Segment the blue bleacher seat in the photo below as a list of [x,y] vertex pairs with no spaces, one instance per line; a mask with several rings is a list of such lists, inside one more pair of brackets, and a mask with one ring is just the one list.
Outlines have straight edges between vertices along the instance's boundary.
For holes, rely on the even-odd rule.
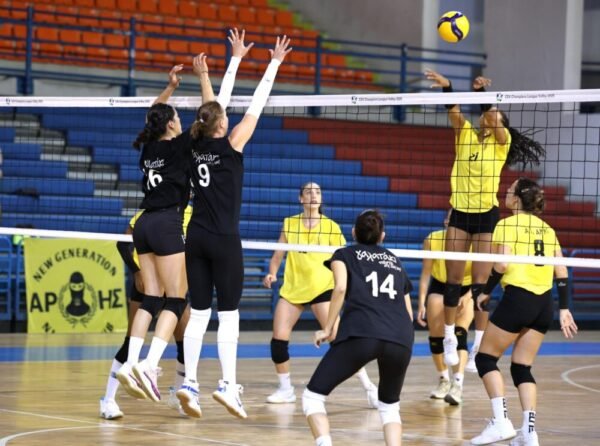
[[40,160],[42,149],[41,145],[37,144],[23,143],[1,143],[0,147],[2,150],[3,156],[5,160],[9,159],[30,160]]
[[102,215],[120,215],[122,210],[123,204],[121,199],[113,198],[84,197],[52,196],[42,195],[38,197],[0,194],[0,204],[4,212],[17,213],[37,213],[50,214],[52,213],[90,215],[88,214]]
[[13,142],[16,135],[16,132],[14,128],[2,127],[0,127],[0,142]]
[[127,227],[129,219],[128,217],[116,216],[80,215],[75,218],[71,215],[57,214],[47,215],[37,214],[11,213],[4,213],[2,217],[2,225],[8,227],[14,227],[19,224],[24,225],[31,225],[38,229],[95,232],[122,234]]
[[2,168],[4,175],[8,177],[25,177],[48,178],[66,178],[68,167],[68,162],[59,161],[23,160],[5,159]]
[[80,196],[93,196],[94,192],[94,182],[87,180],[52,179],[52,181],[42,178],[37,178],[14,177],[10,178],[3,178],[0,182],[0,193],[7,194],[13,194],[25,189],[36,190],[41,194],[52,195]]

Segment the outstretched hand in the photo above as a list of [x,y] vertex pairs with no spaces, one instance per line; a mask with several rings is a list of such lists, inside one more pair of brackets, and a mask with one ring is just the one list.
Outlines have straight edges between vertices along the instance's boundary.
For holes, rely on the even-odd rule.
[[176,88],[178,87],[181,80],[181,78],[178,74],[179,72],[183,70],[183,64],[181,64],[173,66],[169,73],[169,86]]
[[571,312],[567,309],[562,309],[559,311],[559,315],[561,330],[566,338],[573,338],[576,333],[577,335],[578,328],[572,316]]
[[473,89],[476,90],[490,86],[492,83],[491,79],[481,76],[477,76],[473,81]]
[[290,38],[285,35],[282,37],[277,37],[275,48],[269,51],[272,59],[276,59],[282,62],[288,53],[292,51],[292,47],[289,47],[290,42]]
[[198,76],[199,76],[203,73],[208,73],[208,68],[206,60],[207,60],[207,56],[205,53],[201,53],[193,58],[193,72]]
[[450,86],[450,82],[447,78],[440,74],[430,69],[426,69],[424,73],[427,79],[433,81],[429,88],[439,87],[437,88],[442,88]]
[[254,45],[254,43],[250,43],[246,46],[244,43],[245,35],[245,30],[242,30],[241,36],[237,28],[232,28],[229,33],[230,35],[227,37],[232,47],[232,56],[242,58],[245,56]]

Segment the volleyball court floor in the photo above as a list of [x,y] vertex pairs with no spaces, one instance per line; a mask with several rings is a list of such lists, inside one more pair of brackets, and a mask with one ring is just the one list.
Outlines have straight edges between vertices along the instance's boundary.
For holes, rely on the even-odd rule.
[[[134,400],[120,389],[116,399],[125,415],[121,420],[107,421],[99,418],[99,398],[103,395],[112,358],[123,339],[123,334],[83,335],[48,335],[2,334],[0,340],[0,446],[142,445],[146,446],[197,445],[276,445],[289,446],[314,444],[301,407],[301,394],[324,349],[315,349],[310,342],[312,332],[295,332],[291,345],[292,377],[298,399],[294,404],[272,405],[265,403],[266,396],[275,390],[277,380],[269,353],[270,332],[241,332],[238,365],[238,381],[246,388],[242,398],[249,416],[245,421],[236,419],[210,397],[221,374],[216,352],[216,332],[210,332],[206,335],[199,372],[203,418],[199,420],[183,417],[167,406],[168,388],[173,383],[175,360],[175,345],[169,346],[161,363],[164,372],[158,381],[164,400],[160,403]],[[600,446],[600,332],[581,332],[574,341],[565,341],[558,332],[549,332],[533,370],[539,386],[537,427],[542,445]],[[401,397],[401,412],[404,428],[403,445],[465,445],[485,427],[491,408],[480,379],[476,374],[466,374],[463,406],[452,407],[443,402],[429,399],[429,393],[436,383],[436,375],[428,351],[426,334],[418,331],[413,356]],[[334,391],[327,402],[334,445],[363,445],[384,444],[378,412],[367,407],[365,394],[358,380],[353,378]],[[516,428],[521,425],[521,414],[516,391],[512,385],[508,371],[509,362],[506,356],[499,363],[507,384],[509,414]],[[373,380],[377,381],[376,364],[369,364],[368,371]]]

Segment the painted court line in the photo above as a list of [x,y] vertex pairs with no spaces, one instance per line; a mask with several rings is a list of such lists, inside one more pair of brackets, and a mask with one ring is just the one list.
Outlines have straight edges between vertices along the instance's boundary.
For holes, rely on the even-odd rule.
[[569,384],[587,391],[591,391],[593,392],[600,393],[600,389],[591,388],[587,386],[577,383],[568,377],[571,373],[586,369],[600,367],[600,364],[594,365],[584,366],[568,370],[562,373],[561,376],[562,379]]

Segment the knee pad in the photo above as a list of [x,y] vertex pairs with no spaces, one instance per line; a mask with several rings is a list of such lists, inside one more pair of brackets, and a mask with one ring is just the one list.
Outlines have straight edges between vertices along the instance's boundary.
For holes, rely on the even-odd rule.
[[163,308],[165,304],[165,299],[160,297],[154,296],[144,295],[140,308],[141,309],[146,311],[154,318]]
[[239,310],[234,310],[232,311],[219,311],[218,313],[219,325],[217,335],[217,342],[234,343],[238,343],[239,333]]
[[480,310],[477,306],[477,298],[483,291],[485,284],[481,284],[477,283],[479,284],[472,284],[471,286],[471,290],[474,308],[474,311],[487,311],[487,306],[489,302],[489,301],[482,305],[482,310]]
[[476,365],[479,376],[482,377],[486,374],[492,371],[498,371],[497,363],[500,358],[481,352],[476,355],[475,360]]
[[531,366],[527,366],[511,362],[510,370],[513,381],[515,387],[519,387],[520,384],[525,383],[531,383],[535,384],[536,382],[531,372]]
[[460,299],[461,289],[461,284],[453,284],[447,283],[444,290],[443,300],[444,306],[451,307],[457,307]]
[[326,396],[311,391],[307,389],[305,389],[302,396],[302,403],[304,415],[307,417],[314,414],[320,413],[325,414],[327,413],[325,407]]
[[187,302],[182,298],[167,297],[163,310],[172,312],[176,316],[178,321],[180,320],[187,306]]
[[400,410],[400,404],[399,402],[388,404],[379,401],[378,405],[378,409],[382,424],[383,425],[390,423],[401,423]]
[[429,339],[429,343],[430,351],[433,354],[443,354],[444,351],[443,342],[444,337],[431,337],[430,335]]
[[270,346],[271,348],[271,355],[272,361],[276,364],[280,364],[285,362],[289,360],[289,353],[288,349],[289,341],[286,341],[272,338]]
[[197,310],[191,309],[190,316],[184,335],[184,341],[186,337],[187,338],[202,340],[204,335],[207,331],[207,327],[209,323],[211,315],[211,309],[209,308],[205,310]]
[[461,350],[468,351],[467,340],[467,338],[468,334],[466,329],[462,327],[455,327],[455,334],[457,338],[458,343],[457,348],[457,350]]
[[114,358],[123,365],[127,360],[129,347],[129,336],[126,336],[122,345],[116,354]]

